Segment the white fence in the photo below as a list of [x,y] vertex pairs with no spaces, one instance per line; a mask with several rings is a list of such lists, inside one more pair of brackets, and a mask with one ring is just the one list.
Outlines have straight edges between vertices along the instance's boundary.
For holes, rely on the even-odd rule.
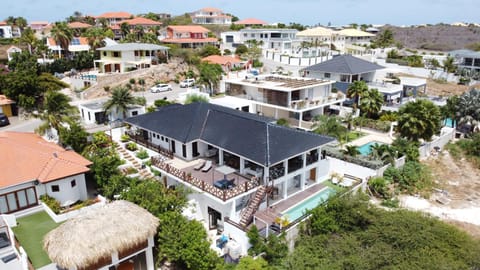
[[440,136],[430,142],[427,142],[419,147],[420,157],[420,159],[423,159],[429,157],[432,153],[436,153],[438,148],[438,150],[443,149],[443,148],[450,140],[454,139],[455,135],[455,129],[453,128],[443,127]]

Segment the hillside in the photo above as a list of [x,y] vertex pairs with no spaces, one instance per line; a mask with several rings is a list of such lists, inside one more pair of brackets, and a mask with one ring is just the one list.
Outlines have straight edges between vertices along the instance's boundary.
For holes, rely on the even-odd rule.
[[391,29],[394,34],[394,39],[402,44],[405,48],[444,51],[448,51],[465,48],[475,43],[480,43],[480,27],[471,26],[466,27],[437,24],[439,25],[403,27],[391,26],[385,26]]

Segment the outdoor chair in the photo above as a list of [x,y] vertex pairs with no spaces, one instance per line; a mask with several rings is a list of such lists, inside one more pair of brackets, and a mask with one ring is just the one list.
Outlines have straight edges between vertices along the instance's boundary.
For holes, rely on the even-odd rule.
[[212,167],[212,161],[208,160],[210,161],[206,161],[205,164],[202,169],[202,172],[208,172]]
[[230,179],[232,180],[228,180],[227,190],[228,189],[230,189],[235,187],[236,185],[234,183],[235,179]]
[[199,170],[203,168],[201,167],[204,167],[206,162],[204,161],[202,161],[198,163],[194,168],[194,170],[198,171]]

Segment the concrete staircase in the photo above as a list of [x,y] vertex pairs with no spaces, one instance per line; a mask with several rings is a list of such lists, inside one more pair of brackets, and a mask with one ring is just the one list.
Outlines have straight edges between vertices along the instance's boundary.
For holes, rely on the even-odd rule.
[[258,210],[258,208],[265,197],[266,195],[266,187],[262,185],[263,186],[259,186],[253,198],[249,202],[247,206],[242,213],[240,221],[240,225],[245,227],[250,224],[251,221],[252,223],[254,213]]
[[128,161],[138,170],[139,176],[141,178],[152,178],[155,176],[149,171],[148,167],[142,168],[142,164],[139,163],[136,158],[134,158],[130,152],[123,147],[117,143],[116,148],[117,152],[120,154],[121,158],[122,158]]

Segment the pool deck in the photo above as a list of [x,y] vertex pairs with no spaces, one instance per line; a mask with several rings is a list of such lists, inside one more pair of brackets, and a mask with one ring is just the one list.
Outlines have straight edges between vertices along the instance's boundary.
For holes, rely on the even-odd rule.
[[264,225],[263,222],[270,224],[274,223],[275,219],[281,216],[282,212],[286,210],[300,202],[303,201],[312,195],[323,189],[328,186],[322,183],[317,184],[313,185],[306,189],[285,200],[281,201],[276,204],[265,209],[260,211],[257,211],[254,215],[254,217],[260,219],[262,222],[258,225]]
[[374,141],[383,143],[388,144],[390,145],[393,141],[393,140],[389,135],[388,133],[383,133],[370,130],[366,129],[357,129],[357,130],[365,133],[368,134],[364,136],[347,144],[348,145],[361,146],[370,142]]

